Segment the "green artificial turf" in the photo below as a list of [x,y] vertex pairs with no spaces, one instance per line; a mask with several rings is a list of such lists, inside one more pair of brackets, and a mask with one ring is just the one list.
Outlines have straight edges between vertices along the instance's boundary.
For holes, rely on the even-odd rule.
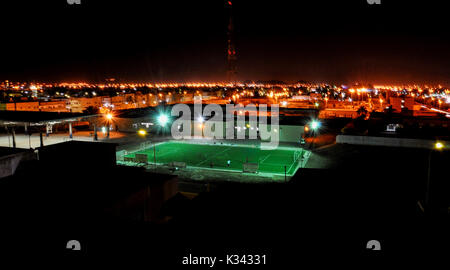
[[[284,165],[288,175],[293,175],[298,167],[298,155],[303,149],[289,148],[280,148],[273,150],[265,150],[255,146],[244,146],[212,144],[196,144],[177,142],[165,142],[155,145],[156,157],[156,163],[160,163],[167,164],[171,162],[185,162],[187,166],[242,171],[244,162],[255,163],[259,164],[258,172],[267,173],[284,174],[285,170]],[[136,153],[147,154],[149,163],[154,163],[154,149],[152,145],[150,148],[132,153],[124,156],[128,158],[134,158]],[[230,166],[226,165],[228,160],[230,160]],[[293,154],[297,151],[297,155]],[[297,160],[293,159],[297,156]]]

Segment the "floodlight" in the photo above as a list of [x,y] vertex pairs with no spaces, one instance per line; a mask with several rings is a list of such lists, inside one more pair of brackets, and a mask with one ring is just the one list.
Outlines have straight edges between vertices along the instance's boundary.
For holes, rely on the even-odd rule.
[[441,149],[445,147],[444,146],[443,143],[439,142],[438,141],[435,145],[436,150],[437,149]]
[[159,124],[164,127],[167,123],[168,122],[168,118],[167,115],[163,114],[161,114],[160,116],[159,114],[158,120]]
[[316,121],[312,121],[311,126],[312,129],[315,130],[318,128],[319,128],[320,124],[320,122]]

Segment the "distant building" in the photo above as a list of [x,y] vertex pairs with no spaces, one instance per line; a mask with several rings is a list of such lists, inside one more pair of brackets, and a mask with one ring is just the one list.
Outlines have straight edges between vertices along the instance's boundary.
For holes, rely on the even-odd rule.
[[400,112],[406,110],[411,110],[411,112],[414,108],[414,98],[412,97],[390,97],[390,103],[395,111]]

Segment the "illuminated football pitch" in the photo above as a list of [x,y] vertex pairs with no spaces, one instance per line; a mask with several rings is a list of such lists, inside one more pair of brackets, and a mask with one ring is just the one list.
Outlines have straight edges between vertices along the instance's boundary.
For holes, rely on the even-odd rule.
[[279,147],[273,150],[268,150],[262,149],[257,146],[248,145],[212,144],[198,144],[178,142],[165,142],[150,146],[145,149],[124,155],[125,160],[133,160],[137,154],[147,154],[148,163],[167,164],[174,162],[184,162],[188,167],[203,168],[228,171],[238,171],[242,172],[244,163],[258,163],[258,173],[280,174],[284,175],[286,165],[286,174],[292,176],[300,166],[300,160],[306,151],[300,148],[290,147]]

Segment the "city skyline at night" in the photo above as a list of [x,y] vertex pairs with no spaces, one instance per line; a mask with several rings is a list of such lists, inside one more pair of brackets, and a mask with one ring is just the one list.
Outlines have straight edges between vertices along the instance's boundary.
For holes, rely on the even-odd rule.
[[351,262],[359,258],[369,261],[391,258],[407,261],[399,252],[408,253],[407,260],[442,256],[448,260],[450,237],[450,183],[448,175],[450,160],[450,38],[448,8],[439,0],[262,0],[1,0],[0,6],[0,193],[1,245],[13,253],[79,261],[106,255],[102,263],[126,258],[127,270],[134,261],[144,264],[144,269],[222,268],[249,265],[271,269],[291,269],[330,262],[336,269],[338,258]]

